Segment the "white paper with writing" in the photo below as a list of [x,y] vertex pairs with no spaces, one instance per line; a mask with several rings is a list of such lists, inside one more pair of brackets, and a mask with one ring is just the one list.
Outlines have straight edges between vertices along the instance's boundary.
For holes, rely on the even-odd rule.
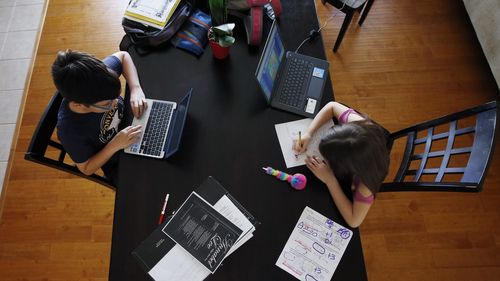
[[210,275],[210,271],[179,245],[177,243],[148,273],[156,281],[178,280],[189,281],[201,281]]
[[285,246],[276,263],[276,265],[300,280],[315,281],[327,281],[331,279],[352,236],[352,231],[336,223],[310,208],[306,207],[303,212],[293,230]]
[[312,137],[310,141],[306,152],[299,155],[297,155],[293,149],[294,142],[299,139],[299,132],[305,133],[314,119],[308,118],[285,123],[277,124],[276,123],[275,128],[285,162],[287,168],[305,165],[305,160],[307,155],[320,157],[319,146],[321,139],[329,133],[332,126],[334,126],[333,120],[330,120],[321,126]]
[[216,210],[243,231],[242,233],[236,242],[231,248],[226,257],[228,256],[246,242],[253,236],[252,232],[256,229],[251,223],[245,216],[228,197],[224,194],[213,206],[215,210]]

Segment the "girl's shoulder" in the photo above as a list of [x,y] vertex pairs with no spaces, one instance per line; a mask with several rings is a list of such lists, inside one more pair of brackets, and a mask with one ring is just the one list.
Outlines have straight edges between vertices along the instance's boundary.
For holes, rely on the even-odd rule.
[[[351,121],[365,120],[365,119],[362,114],[351,108],[347,108],[346,110],[342,112],[338,118],[338,121],[341,123],[347,123]],[[350,114],[353,114],[357,117],[355,117]]]
[[374,201],[374,195],[367,186],[360,182],[358,182],[355,186],[354,195],[353,200],[354,198],[354,201],[368,204],[372,204]]

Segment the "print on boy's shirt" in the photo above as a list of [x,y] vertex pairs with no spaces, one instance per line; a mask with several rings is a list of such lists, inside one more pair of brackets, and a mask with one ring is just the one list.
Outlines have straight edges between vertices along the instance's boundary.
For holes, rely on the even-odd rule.
[[106,143],[110,141],[116,134],[119,130],[119,125],[123,117],[124,105],[123,100],[119,96],[118,101],[112,109],[102,115],[100,127],[99,139],[102,143]]

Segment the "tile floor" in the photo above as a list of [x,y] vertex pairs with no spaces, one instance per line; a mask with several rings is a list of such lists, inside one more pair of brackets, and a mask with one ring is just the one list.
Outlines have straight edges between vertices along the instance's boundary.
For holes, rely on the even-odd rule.
[[0,114],[0,193],[1,193],[14,132],[18,116],[26,79],[33,56],[33,52],[38,31],[40,29],[43,9],[45,4],[45,0],[0,0]]

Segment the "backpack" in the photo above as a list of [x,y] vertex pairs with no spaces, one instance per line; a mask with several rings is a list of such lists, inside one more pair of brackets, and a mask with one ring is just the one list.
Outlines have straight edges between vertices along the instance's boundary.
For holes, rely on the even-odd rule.
[[192,11],[192,5],[188,2],[182,1],[179,5],[170,19],[163,29],[159,30],[125,18],[122,21],[122,26],[126,34],[123,38],[120,44],[120,50],[125,51],[129,49],[130,47],[135,46],[138,52],[143,54],[148,53],[154,49],[167,43],[189,17]]

